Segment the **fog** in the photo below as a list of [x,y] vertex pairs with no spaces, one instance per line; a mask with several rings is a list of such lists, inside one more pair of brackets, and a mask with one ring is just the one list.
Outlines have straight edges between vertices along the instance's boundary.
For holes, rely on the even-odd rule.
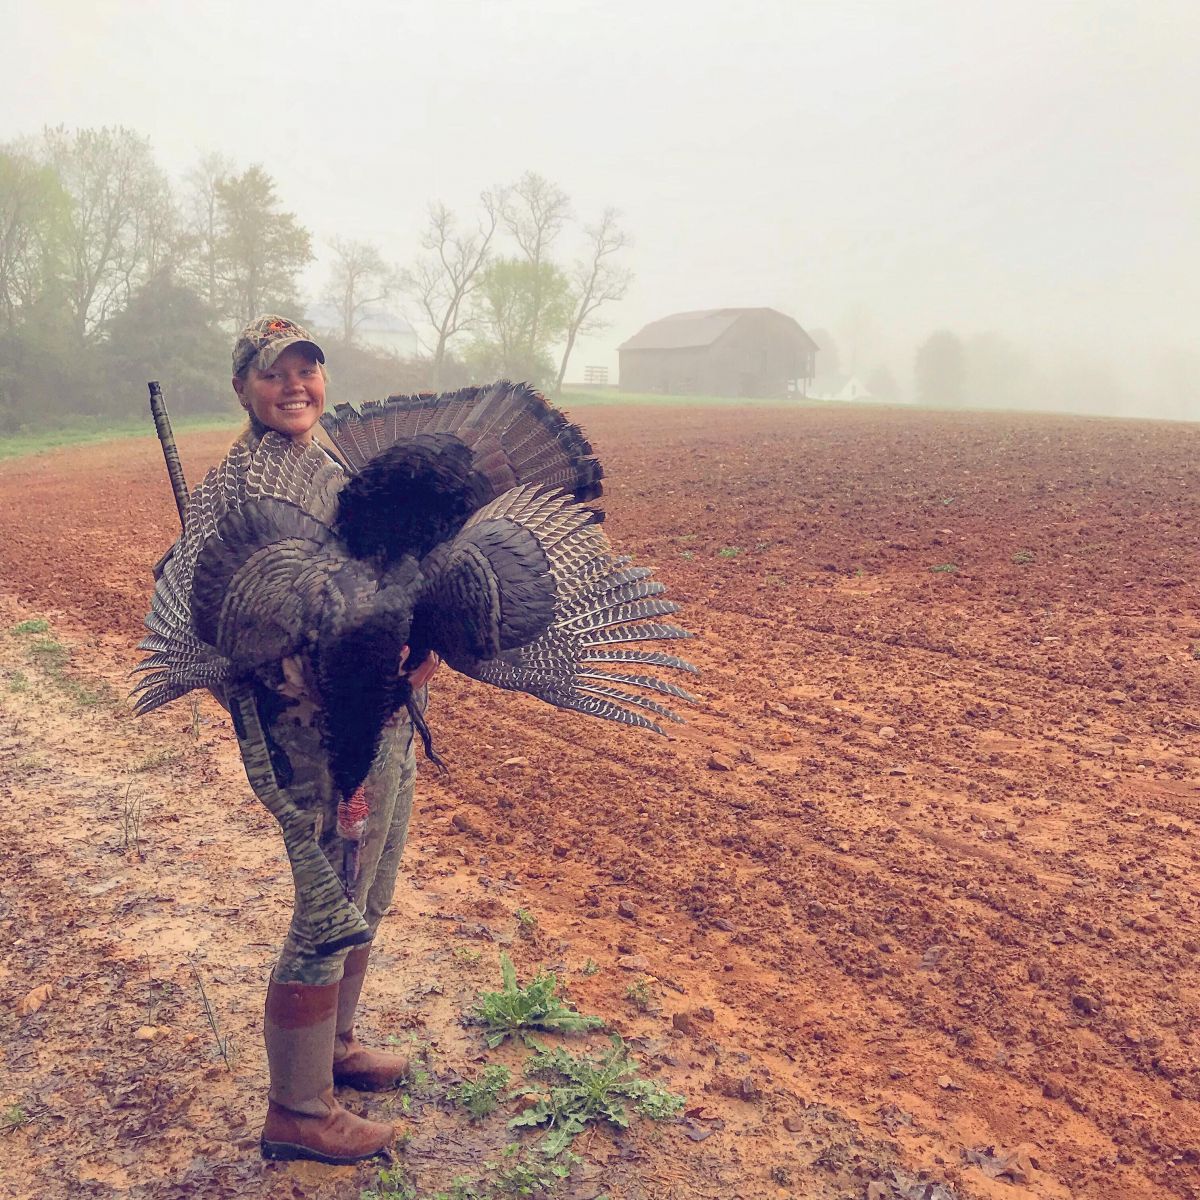
[[990,402],[1200,419],[1200,120],[1200,7],[1186,0],[980,3],[951,0],[814,3],[476,1],[262,4],[94,1],[9,6],[0,92],[0,141],[37,133],[44,126],[124,125],[148,136],[160,163],[178,180],[207,152],[219,151],[241,166],[259,162],[276,179],[283,202],[312,231],[319,258],[303,281],[312,297],[322,289],[331,237],[371,240],[395,263],[412,260],[431,200],[468,215],[480,191],[534,170],[562,187],[585,223],[613,204],[634,241],[622,258],[636,277],[625,298],[604,311],[608,324],[575,350],[568,380],[593,363],[617,370],[616,347],[648,321],[684,309],[768,305],[833,335],[844,371],[888,370],[907,399],[917,346],[936,329],[1009,347],[1004,386],[993,388],[984,354],[972,382]]

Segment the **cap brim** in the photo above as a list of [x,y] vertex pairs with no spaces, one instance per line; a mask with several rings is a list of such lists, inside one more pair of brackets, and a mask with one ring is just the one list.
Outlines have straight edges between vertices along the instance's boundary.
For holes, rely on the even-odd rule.
[[311,346],[315,353],[316,359],[321,364],[325,364],[325,358],[322,348],[310,338],[296,337],[277,339],[261,350],[256,358],[251,362],[260,370],[267,370],[272,366],[282,352],[293,345],[304,345]]

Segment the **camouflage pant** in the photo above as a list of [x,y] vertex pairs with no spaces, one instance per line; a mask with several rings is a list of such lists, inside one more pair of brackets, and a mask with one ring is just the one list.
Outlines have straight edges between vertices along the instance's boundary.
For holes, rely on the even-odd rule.
[[392,898],[410,820],[416,769],[411,721],[403,711],[385,728],[377,754],[362,788],[371,810],[358,850],[358,872],[353,887],[353,908],[346,903],[342,883],[350,844],[337,833],[338,791],[329,773],[312,705],[262,686],[232,692],[230,704],[249,781],[257,796],[281,822],[296,889],[292,923],[273,977],[280,982],[327,984],[340,979],[350,942],[330,951],[327,944],[348,928],[346,921],[357,921],[357,942],[374,933]]

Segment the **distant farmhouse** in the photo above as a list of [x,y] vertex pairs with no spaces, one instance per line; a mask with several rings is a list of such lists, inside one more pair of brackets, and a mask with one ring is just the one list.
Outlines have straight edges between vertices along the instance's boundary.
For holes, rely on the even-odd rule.
[[619,347],[620,386],[623,391],[758,397],[782,397],[803,390],[814,374],[817,343],[791,318],[771,308],[730,308],[680,313],[652,322]]
[[834,401],[870,401],[875,397],[855,375],[830,374],[816,377],[807,388],[806,396],[811,399]]
[[[416,355],[418,346],[416,331],[404,317],[377,306],[372,306],[366,310],[355,330],[354,341],[361,346],[390,353],[409,360]],[[309,326],[316,335],[338,339],[342,333],[342,320],[337,310],[332,304],[320,303],[309,306],[306,313]]]

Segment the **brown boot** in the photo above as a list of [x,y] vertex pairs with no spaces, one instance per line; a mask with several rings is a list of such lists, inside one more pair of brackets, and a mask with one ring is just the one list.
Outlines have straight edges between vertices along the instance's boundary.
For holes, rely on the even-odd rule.
[[272,979],[268,987],[264,1028],[271,1083],[268,1111],[262,1133],[261,1148],[264,1158],[276,1160],[308,1159],[335,1165],[348,1164],[386,1152],[394,1137],[393,1127],[356,1116],[341,1106],[333,1094],[330,1066],[336,1029],[338,984],[322,985],[279,983]]
[[410,1074],[410,1063],[407,1057],[366,1048],[356,1040],[354,1030],[354,1018],[367,967],[370,949],[368,945],[354,948],[347,956],[338,993],[336,1031],[333,1059],[333,1080],[337,1084],[367,1091],[379,1091],[393,1088]]

